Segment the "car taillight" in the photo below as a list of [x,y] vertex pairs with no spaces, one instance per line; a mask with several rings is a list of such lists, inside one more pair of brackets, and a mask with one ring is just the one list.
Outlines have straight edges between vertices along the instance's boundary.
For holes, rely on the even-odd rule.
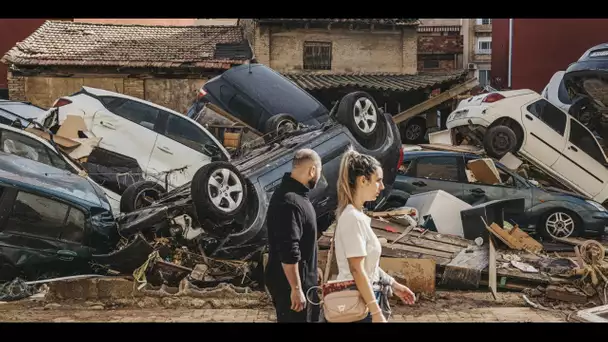
[[65,105],[71,104],[72,102],[71,100],[63,98],[59,98],[61,99],[56,100],[52,107],[56,107],[55,108],[64,106]]
[[203,88],[201,88],[198,93],[197,96],[198,99],[200,99],[208,94],[207,93]]
[[504,96],[498,93],[492,93],[488,95],[481,101],[484,103],[491,103],[496,102],[500,100],[505,98]]
[[403,163],[404,159],[404,151],[402,146],[399,150],[400,154],[397,166],[397,172],[400,169]]

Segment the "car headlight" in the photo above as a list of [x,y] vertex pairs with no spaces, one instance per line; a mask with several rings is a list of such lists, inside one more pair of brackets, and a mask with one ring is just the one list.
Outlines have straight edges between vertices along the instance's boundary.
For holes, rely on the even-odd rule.
[[599,203],[591,200],[586,200],[587,203],[593,206],[599,211],[608,211],[606,208]]

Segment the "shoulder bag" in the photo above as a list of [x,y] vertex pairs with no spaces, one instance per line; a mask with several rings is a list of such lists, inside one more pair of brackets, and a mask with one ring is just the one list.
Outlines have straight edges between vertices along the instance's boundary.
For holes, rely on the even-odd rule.
[[335,243],[337,224],[334,230],[334,235],[331,240],[331,244],[323,278],[323,284],[321,288],[322,295],[320,304],[322,305],[325,320],[329,322],[355,322],[363,319],[369,314],[369,309],[365,303],[357,288],[354,280],[336,281],[328,281],[335,251]]

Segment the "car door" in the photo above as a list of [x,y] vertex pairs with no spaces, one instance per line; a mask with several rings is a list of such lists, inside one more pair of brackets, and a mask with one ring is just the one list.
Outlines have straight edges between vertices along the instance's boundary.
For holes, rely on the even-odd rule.
[[0,245],[2,249],[0,272],[1,280],[11,280],[21,272],[25,272],[26,276],[37,277],[46,274],[50,276],[60,276],[80,273],[89,271],[88,261],[92,251],[84,245],[86,229],[86,213],[80,209],[54,199],[32,193],[10,188],[3,188],[0,204],[0,221],[2,225],[0,229]]
[[592,197],[598,194],[605,186],[605,182],[607,181],[606,158],[601,148],[591,132],[579,122],[572,118],[570,118],[567,146],[558,160],[552,168],[556,172],[564,178],[569,180]]
[[223,159],[223,152],[209,134],[196,125],[184,118],[161,110],[161,123],[158,128],[159,134],[153,146],[147,168],[149,174],[160,180],[164,184],[165,176],[164,172],[181,168],[184,169],[175,172],[171,172],[168,176],[169,189],[179,186],[191,180],[198,169],[216,158]]
[[143,171],[147,174],[147,166],[158,135],[154,128],[157,123],[159,114],[159,109],[133,100],[109,96],[104,96],[100,98],[105,108],[94,113],[90,131],[97,137],[102,137],[99,146],[108,150],[136,159]]
[[465,176],[462,167],[462,155],[439,156],[422,156],[413,158],[408,168],[403,175],[398,176],[398,183],[402,183],[395,188],[405,188],[411,195],[438,190],[442,190],[449,193],[454,196],[459,198],[463,196],[462,187],[462,182]]
[[567,122],[567,115],[555,106],[550,103],[546,100],[541,98],[525,105],[521,107],[522,122],[524,126],[526,136],[522,145],[522,149],[530,158],[544,166],[550,168],[557,161],[565,147],[566,141],[565,137]]

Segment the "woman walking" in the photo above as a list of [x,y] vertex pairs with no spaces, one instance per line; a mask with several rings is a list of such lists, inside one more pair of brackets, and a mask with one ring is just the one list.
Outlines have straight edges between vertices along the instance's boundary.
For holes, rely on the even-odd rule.
[[360,322],[387,322],[387,317],[390,313],[388,298],[393,293],[402,299],[405,304],[414,304],[415,296],[409,288],[397,282],[380,268],[379,264],[382,248],[381,244],[371,227],[371,219],[363,211],[364,203],[375,200],[384,188],[383,181],[383,171],[379,162],[374,158],[349,149],[342,157],[338,182],[338,205],[336,213],[337,221],[335,233],[335,253],[339,272],[337,281],[354,280],[358,291],[369,309],[369,315]]

